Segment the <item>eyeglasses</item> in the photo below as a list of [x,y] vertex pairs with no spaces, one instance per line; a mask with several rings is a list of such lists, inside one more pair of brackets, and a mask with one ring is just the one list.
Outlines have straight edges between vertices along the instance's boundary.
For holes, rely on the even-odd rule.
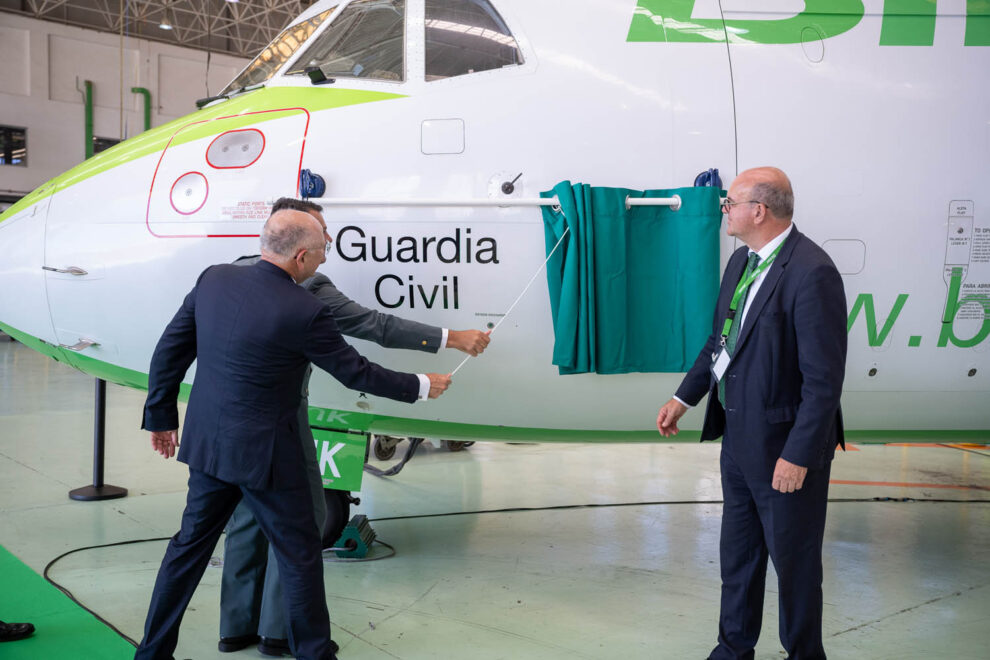
[[765,205],[765,203],[761,201],[757,200],[735,201],[731,201],[727,200],[720,205],[720,209],[725,212],[728,213],[730,207],[741,204],[761,204]]
[[[329,241],[325,241],[322,250],[325,255],[329,255],[331,248],[331,244]],[[318,252],[322,249],[319,247],[312,248],[304,248],[301,252]]]

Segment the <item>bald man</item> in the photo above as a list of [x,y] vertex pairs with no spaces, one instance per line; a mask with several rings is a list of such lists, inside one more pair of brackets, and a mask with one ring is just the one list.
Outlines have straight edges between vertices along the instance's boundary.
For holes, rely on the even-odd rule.
[[[369,362],[343,340],[327,307],[297,284],[311,277],[325,258],[325,241],[319,223],[307,213],[288,209],[270,216],[261,235],[262,260],[250,267],[218,265],[204,271],[163,334],[152,357],[143,427],[151,432],[152,447],[167,458],[176,453],[178,424],[177,401],[180,384],[191,363],[198,360],[177,459],[189,465],[188,497],[179,532],[170,541],[155,584],[142,641],[135,658],[169,660],[175,649],[182,617],[229,516],[240,501],[246,502],[274,549],[282,578],[290,647],[294,657],[315,660],[336,659],[337,645],[331,640],[318,532],[307,481],[297,419],[303,379],[311,362],[352,389],[411,403],[419,397],[422,382],[415,374],[398,373]],[[429,397],[439,396],[448,386],[450,377],[429,374]]]
[[[221,583],[219,652],[235,652],[254,644],[262,655],[279,656],[290,654],[277,564],[265,536],[244,502],[235,509],[227,526],[224,543],[224,562]],[[428,325],[364,307],[344,295],[325,274],[318,273],[300,284],[328,306],[342,334],[375,342],[387,348],[398,348],[436,353],[443,347],[460,350],[472,356],[480,355],[489,344],[489,333],[478,330],[454,330]],[[317,523],[322,534],[326,531],[327,505],[313,437],[308,420],[308,377],[304,382],[299,414],[299,427]],[[318,222],[328,249],[332,242],[320,206],[310,201],[284,197],[275,201],[272,214],[288,209],[306,212]],[[259,256],[239,258],[235,263],[245,267],[256,263]],[[329,491],[344,496],[342,491]]]
[[761,628],[767,559],[771,558],[778,576],[780,639],[790,660],[825,659],[822,641],[822,549],[830,468],[836,445],[844,445],[840,401],[846,357],[846,304],[841,276],[826,253],[792,225],[794,199],[790,181],[780,169],[765,167],[745,171],[734,180],[722,209],[727,217],[727,233],[746,244],[732,255],[724,273],[711,336],[674,396],[659,411],[657,423],[662,436],[677,434],[679,417],[709,394],[701,440],[723,439],[720,463],[724,501],[720,545],[722,589],[718,644],[708,657],[712,660],[752,659]]

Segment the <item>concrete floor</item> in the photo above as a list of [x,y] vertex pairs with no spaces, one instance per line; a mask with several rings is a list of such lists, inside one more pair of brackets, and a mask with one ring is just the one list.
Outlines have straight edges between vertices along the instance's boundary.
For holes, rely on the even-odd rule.
[[[399,476],[384,481],[366,475],[360,511],[373,519],[379,538],[397,547],[397,556],[373,563],[326,563],[326,587],[335,633],[345,660],[423,659],[704,658],[715,642],[719,590],[717,553],[720,506],[717,444],[656,444],[642,445],[525,445],[479,444],[460,454],[425,448]],[[833,475],[833,483],[825,543],[825,638],[830,658],[987,658],[990,637],[990,449],[935,446],[858,445],[835,460]],[[91,483],[93,379],[12,343],[0,343],[0,543],[38,572],[62,552],[90,545],[173,535],[184,503],[186,467],[153,454],[139,425],[144,394],[109,385],[106,482],[131,489],[127,498],[99,503],[70,502],[66,491]],[[165,545],[164,541],[82,551],[57,562],[51,576],[132,638],[140,638],[150,592]],[[216,652],[220,568],[210,567],[184,620],[176,658],[262,658],[254,648],[228,655]],[[783,658],[777,638],[777,605],[770,588],[757,658]],[[466,513],[494,509],[574,506],[554,510]],[[912,502],[875,501],[871,498],[913,498]]]

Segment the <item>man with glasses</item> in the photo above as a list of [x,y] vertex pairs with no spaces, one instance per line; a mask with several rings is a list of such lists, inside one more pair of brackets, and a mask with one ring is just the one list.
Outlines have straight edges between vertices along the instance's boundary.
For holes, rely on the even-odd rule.
[[746,244],[732,255],[725,270],[717,303],[712,334],[673,398],[660,409],[656,423],[663,437],[677,434],[679,417],[709,394],[701,440],[723,439],[720,462],[724,501],[720,545],[722,588],[718,643],[709,660],[751,659],[760,633],[768,556],[773,561],[779,583],[780,639],[790,660],[814,660],[826,658],[822,642],[822,549],[830,468],[836,445],[844,445],[840,401],[846,356],[846,304],[841,277],[828,255],[792,225],[793,193],[789,180],[780,169],[765,167],[745,171],[734,180],[722,209],[727,218],[727,233]]
[[[170,540],[158,574],[136,660],[163,660],[173,657],[182,617],[229,517],[240,501],[245,501],[274,547],[284,582],[284,598],[293,655],[309,660],[336,660],[337,645],[331,640],[318,535],[300,442],[298,412],[303,380],[311,362],[327,371],[348,388],[409,403],[425,397],[423,380],[414,374],[394,372],[366,360],[343,340],[327,307],[296,284],[313,276],[326,257],[320,225],[306,213],[286,209],[268,218],[261,236],[262,260],[250,267],[219,265],[205,269],[160,338],[152,358],[142,427],[151,431],[151,446],[167,459],[175,454],[178,443],[178,395],[183,377],[195,359],[197,367],[187,409],[178,459],[189,466],[188,496],[179,532]],[[429,373],[425,383],[428,397],[438,397],[450,384],[450,376]]]
[[[267,540],[249,508],[243,502],[234,512],[227,526],[221,587],[220,652],[234,652],[256,643],[263,655],[280,656],[289,654],[286,623],[277,562]],[[327,306],[342,334],[375,342],[387,348],[398,348],[436,353],[441,348],[453,348],[473,356],[480,355],[489,344],[489,333],[478,330],[456,331],[420,323],[363,307],[340,292],[326,275],[317,273],[300,284]],[[316,518],[322,537],[327,520],[327,505],[313,437],[308,421],[308,374],[303,386],[298,427],[306,462],[306,472]],[[324,252],[330,254],[331,241],[320,206],[309,201],[282,197],[272,207],[272,214],[289,209],[307,213],[319,223],[325,243]],[[260,256],[237,259],[237,265],[253,265]],[[347,496],[341,491],[329,491],[341,497]]]

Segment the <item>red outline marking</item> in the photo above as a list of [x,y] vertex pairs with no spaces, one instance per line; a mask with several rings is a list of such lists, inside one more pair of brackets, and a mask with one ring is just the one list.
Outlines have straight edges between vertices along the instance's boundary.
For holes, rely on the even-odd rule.
[[910,488],[943,489],[973,490],[982,491],[990,491],[990,487],[986,486],[974,485],[941,484],[923,483],[899,482],[864,481],[848,480],[840,480],[832,479],[829,484],[838,485],[849,485],[880,486]]
[[[264,133],[258,129],[254,128],[248,128],[246,129],[236,129],[222,133],[213,140],[207,148],[206,153],[206,160],[208,164],[215,169],[240,169],[249,167],[255,163],[261,156],[264,152],[266,144],[266,139]],[[214,165],[210,160],[209,156],[210,150],[215,142],[225,135],[233,133],[244,132],[250,132],[252,131],[258,133],[262,139],[262,146],[261,150],[255,159],[245,165],[221,166]]]
[[[183,215],[192,215],[199,211],[205,204],[209,196],[209,186],[208,179],[200,171],[189,171],[179,176],[173,184],[170,190],[169,199],[170,204],[175,211]],[[175,205],[173,199],[174,193],[174,189],[180,180],[191,174],[197,174],[202,178],[206,185],[206,194],[198,207],[189,212],[180,211]]]
[[157,238],[208,238],[257,237],[261,234],[193,234],[163,235],[155,233],[150,226],[150,207],[155,183],[160,166],[166,152],[177,135],[184,130],[195,125],[221,120],[257,114],[263,114],[277,112],[299,111],[305,114],[306,120],[300,153],[299,168],[296,179],[296,192],[301,178],[302,162],[304,155],[310,120],[310,114],[307,109],[300,107],[284,108],[242,113],[238,114],[191,122],[179,128],[170,138],[162,152],[155,169],[149,189],[148,201],[146,207],[146,227],[151,235]]
[[900,443],[885,443],[884,446],[891,447],[924,448],[941,448],[968,449],[980,451],[984,451],[990,449],[990,445],[979,443],[920,443],[902,442]]

